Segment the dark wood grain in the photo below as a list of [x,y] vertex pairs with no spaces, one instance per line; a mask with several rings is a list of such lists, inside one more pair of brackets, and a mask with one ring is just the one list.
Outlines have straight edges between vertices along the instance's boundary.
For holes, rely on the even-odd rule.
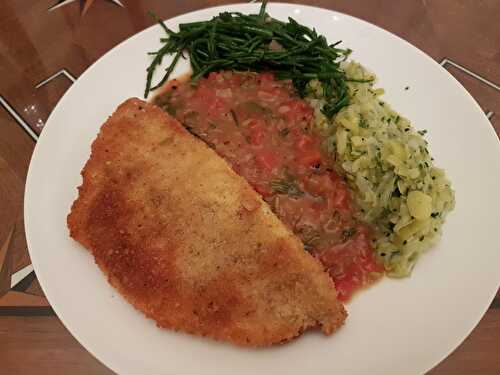
[[0,362],[2,366],[1,373],[13,375],[40,375],[44,374],[59,375],[73,374],[71,375],[108,374],[112,373],[93,357],[71,336],[56,317],[0,317]]
[[23,211],[24,186],[30,158],[35,144],[23,130],[12,119],[4,117],[2,113],[0,116],[0,208],[0,244],[5,239],[12,226],[15,226],[13,235],[10,246],[13,257],[13,270],[14,272],[26,265],[29,264],[29,260],[24,232]]
[[[0,361],[6,374],[25,374],[29,375],[54,374],[112,374],[109,370],[86,352],[66,330],[56,317],[0,317],[0,334],[1,340]],[[450,357],[428,373],[430,375],[448,375],[467,374],[496,375],[500,373],[500,361],[498,357],[498,349],[500,345],[500,310],[495,309],[488,311],[474,331]]]
[[453,353],[444,361],[431,371],[430,370],[429,375],[477,374],[486,375],[496,375],[500,374],[500,359],[498,355],[500,346],[500,309],[490,309],[485,315],[478,326],[457,350]]

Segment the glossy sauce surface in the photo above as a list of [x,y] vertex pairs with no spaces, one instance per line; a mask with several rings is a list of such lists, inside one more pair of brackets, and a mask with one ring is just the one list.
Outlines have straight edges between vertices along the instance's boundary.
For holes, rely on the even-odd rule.
[[330,160],[321,152],[321,139],[310,130],[314,119],[313,109],[296,94],[290,82],[275,80],[271,73],[237,73],[226,71],[212,74],[194,84],[186,80],[169,82],[164,93],[155,98],[155,102],[175,117],[192,133],[203,140],[221,156],[259,192],[277,215],[304,242],[304,247],[320,260],[328,270],[338,290],[340,299],[348,300],[353,292],[383,275],[383,267],[376,262],[371,244],[370,228],[355,219],[356,209],[352,203],[347,185],[334,170]]

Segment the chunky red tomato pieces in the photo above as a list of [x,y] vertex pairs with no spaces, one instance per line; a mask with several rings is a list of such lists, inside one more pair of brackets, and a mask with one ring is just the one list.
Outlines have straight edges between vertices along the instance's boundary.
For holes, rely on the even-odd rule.
[[383,267],[376,262],[371,244],[370,230],[355,218],[355,212],[346,183],[333,169],[330,160],[322,154],[320,138],[311,131],[314,113],[312,108],[296,94],[290,81],[277,81],[272,74],[220,72],[211,74],[194,85],[190,83],[169,83],[164,94],[156,98],[156,102],[173,115],[191,132],[204,140],[259,192],[282,221],[302,240],[306,249],[319,259],[328,270],[334,281],[341,299],[346,300],[358,289],[368,284],[383,273]]

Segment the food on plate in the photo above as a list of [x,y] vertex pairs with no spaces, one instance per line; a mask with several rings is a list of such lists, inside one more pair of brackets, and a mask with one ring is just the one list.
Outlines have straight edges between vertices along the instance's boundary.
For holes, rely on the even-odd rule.
[[314,118],[313,108],[297,95],[290,81],[276,80],[271,73],[242,73],[225,71],[211,74],[207,77],[199,79],[195,86],[189,81],[171,81],[163,94],[156,97],[154,102],[180,121],[188,131],[202,139],[230,164],[234,171],[246,179],[271,207],[274,212],[301,240],[308,251],[321,261],[332,277],[341,300],[347,300],[354,291],[371,283],[383,275],[384,267],[377,262],[371,243],[372,231],[368,226],[357,219],[358,213],[352,202],[347,184],[334,169],[334,165],[327,154],[321,148],[322,139],[313,132]]
[[[338,48],[340,41],[329,45],[326,38],[308,27],[300,24],[290,17],[287,22],[277,20],[269,16],[266,12],[267,1],[263,1],[259,13],[247,15],[237,12],[223,12],[210,20],[180,24],[178,32],[171,31],[160,19],[158,22],[168,36],[162,40],[163,45],[158,51],[149,53],[153,58],[147,70],[145,97],[153,90],[160,87],[168,80],[180,58],[187,54],[193,73],[192,78],[193,82],[213,71],[226,70],[249,71],[272,71],[278,79],[290,79],[298,93],[304,96],[307,83],[312,79],[317,79],[323,89],[325,103],[321,110],[328,116],[332,116],[349,103],[345,74],[339,64],[346,59],[352,50]],[[154,73],[161,64],[165,56],[170,54],[174,56],[163,77],[158,83],[153,84]]]
[[361,213],[360,219],[373,225],[377,233],[375,247],[378,259],[382,261],[389,277],[403,277],[409,275],[419,257],[439,239],[446,215],[454,208],[454,193],[444,171],[436,167],[430,153],[428,143],[424,138],[426,130],[416,131],[408,120],[393,110],[381,97],[383,89],[373,87],[374,75],[357,63],[349,62],[343,66],[346,73],[350,103],[331,119],[325,116],[320,109],[325,99],[317,81],[310,81],[308,88],[308,100],[315,110],[315,128],[324,138],[325,148],[343,171]]
[[305,251],[301,242],[273,213],[257,192],[206,144],[192,135],[174,119],[156,106],[137,99],[130,99],[121,105],[102,127],[92,146],[92,153],[82,172],[83,182],[68,218],[69,234],[89,250],[110,282],[132,304],[161,326],[247,346],[263,346],[285,342],[314,327],[320,327],[325,334],[330,334],[342,325],[346,316],[342,303],[338,300],[332,280],[316,259]]
[[[445,215],[454,208],[454,193],[444,171],[435,167],[422,131],[415,131],[408,120],[394,111],[381,98],[384,89],[374,88],[375,76],[354,61],[346,61],[351,50],[339,48],[339,42],[330,45],[324,36],[290,18],[286,22],[274,19],[266,13],[266,1],[256,15],[224,12],[210,20],[181,24],[176,32],[159,21],[166,34],[161,48],[152,54],[153,58],[147,73],[145,96],[168,81],[179,59],[188,55],[193,73],[189,82],[170,81],[154,101],[179,119],[187,129],[205,141],[230,163],[261,194],[281,219],[306,244],[305,248],[323,262],[336,284],[341,299],[347,300],[353,292],[379,278],[383,271],[390,277],[409,276],[418,258],[440,237]],[[154,85],[153,79],[165,56],[174,55],[163,77]],[[332,204],[334,197],[342,195],[346,204]]]

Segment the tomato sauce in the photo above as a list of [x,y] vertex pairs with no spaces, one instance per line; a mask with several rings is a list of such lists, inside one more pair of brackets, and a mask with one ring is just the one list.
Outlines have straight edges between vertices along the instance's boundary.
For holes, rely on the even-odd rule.
[[356,208],[353,204],[346,183],[333,168],[331,160],[322,153],[321,140],[311,129],[314,119],[313,109],[296,94],[291,82],[275,80],[271,73],[240,73],[224,71],[213,73],[197,82],[172,80],[168,83],[165,92],[155,98],[155,103],[177,118],[190,132],[203,140],[221,156],[227,160],[235,171],[246,179],[271,207],[275,214],[303,241],[305,249],[319,259],[328,270],[335,283],[340,299],[348,300],[354,291],[372,282],[383,274],[383,266],[377,263],[371,244],[371,229],[356,219]]

